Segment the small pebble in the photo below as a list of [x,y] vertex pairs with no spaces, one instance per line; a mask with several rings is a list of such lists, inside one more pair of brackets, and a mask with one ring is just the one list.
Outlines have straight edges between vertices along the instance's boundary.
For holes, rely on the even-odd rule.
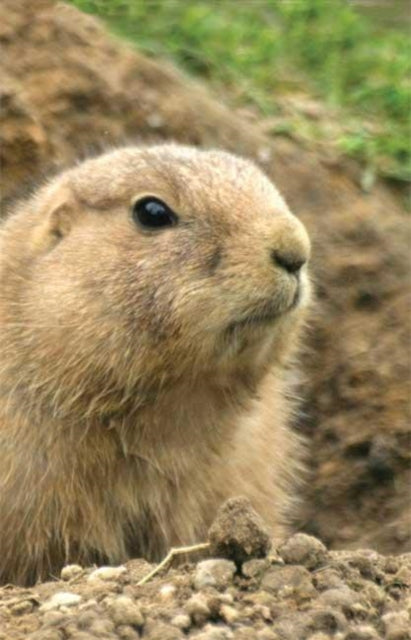
[[185,637],[182,631],[176,627],[174,627],[164,623],[152,620],[146,625],[144,632],[144,638],[147,638],[149,640],[181,640]]
[[116,627],[116,633],[117,637],[121,640],[139,640],[140,636],[138,632],[130,626],[128,625],[120,625]]
[[44,626],[62,626],[66,620],[67,616],[60,611],[56,610],[49,610],[44,613],[42,620]]
[[346,586],[330,589],[323,591],[320,595],[317,601],[319,605],[326,605],[342,609],[346,613],[351,613],[352,607],[358,603],[361,597],[358,593]]
[[236,622],[240,615],[238,610],[231,606],[226,604],[223,604],[220,608],[220,615],[223,620],[229,624],[234,624],[232,623]]
[[87,631],[93,636],[99,637],[103,637],[114,632],[114,626],[113,621],[106,617],[102,617],[104,618],[94,620]]
[[373,627],[366,625],[362,625],[350,630],[343,636],[343,640],[381,640],[381,637]]
[[310,573],[303,566],[287,566],[270,569],[264,576],[261,583],[261,588],[275,594],[280,594],[284,597],[295,595],[298,600],[306,599],[314,597],[317,593],[315,588],[312,583]]
[[215,627],[211,625],[207,625],[198,635],[194,636],[196,640],[230,640],[234,638],[232,631],[228,628],[220,627]]
[[[63,636],[63,632],[56,629],[52,629],[41,629],[35,632],[29,636],[30,640],[65,640],[65,637]],[[3,636],[4,640],[11,640],[9,636]],[[81,640],[80,636],[76,634],[76,640]]]
[[190,615],[192,621],[200,626],[210,617],[210,611],[209,607],[205,598],[202,594],[195,594],[186,602],[185,607],[186,612]]
[[159,591],[159,593],[160,597],[164,600],[168,600],[173,598],[175,594],[176,590],[175,586],[171,584],[164,584],[166,585],[162,585]]
[[256,636],[256,640],[280,640],[280,638],[275,632],[268,628],[263,629],[258,631]]
[[12,606],[10,610],[12,614],[13,615],[18,616],[23,615],[29,613],[33,611],[34,605],[33,601],[32,601],[28,599],[17,603]]
[[72,579],[77,577],[83,573],[83,569],[81,566],[74,564],[70,565],[68,565],[64,567],[61,571],[61,579],[65,581],[68,581]]
[[191,625],[191,621],[190,617],[186,614],[178,614],[171,620],[171,624],[184,631],[188,630],[189,629]]
[[88,577],[88,581],[116,581],[127,572],[126,567],[122,566],[114,567],[104,566],[96,569],[90,573]]
[[382,616],[382,621],[386,640],[410,640],[411,634],[410,632],[411,626],[410,616],[406,610],[388,613]]
[[111,601],[108,608],[115,623],[121,625],[131,625],[137,627],[142,627],[144,624],[144,618],[140,607],[137,603],[127,596],[119,596]]
[[378,570],[377,565],[378,555],[375,551],[366,549],[362,549],[357,551],[352,552],[348,561],[350,566],[358,569],[362,577],[371,580],[375,580],[378,576]]
[[252,578],[257,578],[261,576],[270,566],[270,560],[267,558],[263,559],[253,559],[246,562],[242,565],[242,573],[245,577]]
[[334,568],[326,567],[322,568],[313,575],[313,580],[316,587],[319,591],[336,588],[342,588],[346,586],[339,572]]
[[48,600],[40,607],[40,611],[47,611],[61,607],[71,607],[76,605],[81,602],[81,596],[70,592],[57,592]]
[[220,559],[211,559],[202,561],[197,564],[194,580],[194,586],[197,591],[210,586],[220,589],[226,588],[231,583],[236,570],[236,567],[234,563],[228,560]]
[[328,557],[328,553],[326,548],[322,542],[316,538],[302,533],[297,533],[290,538],[282,545],[278,549],[279,554],[287,564],[303,565],[310,570],[316,569],[322,566],[326,563]]
[[128,577],[132,583],[138,582],[151,572],[154,566],[154,565],[150,563],[143,559],[138,558],[127,561],[124,565],[128,573]]
[[310,613],[310,620],[309,625],[313,630],[320,631],[331,634],[335,634],[336,632],[345,630],[347,626],[347,622],[344,615],[340,611],[330,608],[320,607],[317,609]]

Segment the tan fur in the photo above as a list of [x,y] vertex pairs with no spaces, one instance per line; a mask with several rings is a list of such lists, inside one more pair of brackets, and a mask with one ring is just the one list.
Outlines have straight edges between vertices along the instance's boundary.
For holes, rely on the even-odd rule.
[[[291,364],[310,292],[305,266],[300,275],[300,302],[293,306],[298,279],[272,262],[272,249],[308,259],[309,243],[304,227],[290,212],[272,183],[253,164],[220,151],[203,151],[172,145],[143,148],[124,148],[85,162],[55,178],[28,201],[21,204],[0,230],[0,580],[27,584],[56,573],[64,563],[121,562],[136,554],[157,560],[169,546],[202,541],[220,503],[232,495],[246,494],[271,527],[275,538],[284,535],[295,478],[299,475],[300,445],[288,426]],[[179,216],[178,225],[153,232],[140,229],[131,218],[130,206],[140,194],[152,194],[164,200]]]

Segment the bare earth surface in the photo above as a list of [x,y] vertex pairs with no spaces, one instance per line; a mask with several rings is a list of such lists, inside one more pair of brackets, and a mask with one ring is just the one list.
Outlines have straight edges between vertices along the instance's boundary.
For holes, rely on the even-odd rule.
[[261,542],[266,536],[264,526],[246,500],[236,499],[236,518],[232,517],[232,504],[220,510],[209,534],[213,542],[212,552],[224,548],[226,557],[205,559],[156,576],[146,584],[138,584],[151,568],[144,560],[132,560],[119,567],[103,567],[85,570],[74,564],[63,569],[59,580],[40,584],[31,589],[3,588],[0,604],[0,639],[57,640],[92,640],[97,638],[135,640],[141,637],[154,640],[181,640],[187,636],[203,640],[328,640],[405,640],[409,639],[410,619],[411,553],[400,556],[382,556],[373,551],[331,552],[316,538],[302,534],[295,534],[276,551],[261,550]]
[[[266,136],[264,122],[247,119],[217,102],[205,89],[195,85],[168,64],[154,62],[108,36],[100,23],[72,8],[49,1],[3,0],[0,9],[0,40],[2,47],[2,125],[0,146],[4,208],[31,185],[38,183],[50,172],[71,164],[78,158],[120,144],[170,139],[189,144],[221,147],[254,158],[274,180],[308,228],[314,244],[313,270],[319,298],[303,360],[305,378],[300,389],[305,402],[297,427],[307,435],[310,448],[310,482],[299,527],[319,537],[332,549],[372,548],[389,555],[410,551],[410,354],[409,333],[410,223],[397,192],[385,184],[377,184],[370,194],[361,192],[354,167],[344,166],[284,138]],[[4,588],[0,600],[0,638],[26,638],[31,631],[42,628],[34,638],[136,638],[140,634],[165,640],[198,633],[200,638],[301,638],[322,632],[349,640],[371,640],[380,636],[400,640],[409,636],[390,634],[386,616],[395,615],[409,576],[410,560],[366,554],[373,569],[362,569],[354,563],[365,554],[326,552],[325,568],[285,565],[300,576],[285,575],[282,587],[269,586],[286,568],[276,560],[261,560],[255,575],[237,573],[228,577],[223,587],[193,587],[199,567],[188,566],[156,579],[144,587],[137,587],[132,563],[117,578],[94,581],[88,578],[89,570],[68,581],[43,584],[29,591]],[[276,624],[288,612],[301,612],[301,620],[321,619],[320,608],[332,608],[336,621],[302,622],[301,631]],[[356,594],[344,608],[322,599],[326,592],[343,584]],[[121,594],[139,607],[141,618],[130,624],[114,613],[124,605],[116,603]],[[46,608],[51,595],[64,590],[80,595],[80,600]],[[204,599],[204,612],[198,615],[190,610],[191,597]],[[239,634],[243,618],[252,622],[254,635]],[[349,635],[350,624],[374,629],[361,635]],[[185,616],[185,623],[170,623],[176,615]],[[154,630],[165,620],[169,631]],[[211,635],[210,624],[217,627],[219,635]],[[298,595],[300,581],[304,595]],[[404,568],[404,578],[396,574]]]

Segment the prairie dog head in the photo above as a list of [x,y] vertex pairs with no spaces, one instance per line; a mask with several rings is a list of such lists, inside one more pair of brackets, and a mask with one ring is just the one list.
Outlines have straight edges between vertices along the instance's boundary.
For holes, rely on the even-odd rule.
[[84,388],[98,379],[100,388],[150,386],[207,372],[228,371],[243,362],[252,367],[282,359],[309,298],[307,267],[310,245],[304,226],[292,215],[275,187],[254,164],[221,151],[203,151],[176,145],[165,145],[143,148],[124,148],[90,160],[58,176],[4,225],[3,242],[11,244],[15,260],[0,265],[0,277],[14,280],[20,292],[4,316],[27,327],[17,338],[25,347],[25,361],[35,381],[38,363],[53,376],[72,388],[75,380]]

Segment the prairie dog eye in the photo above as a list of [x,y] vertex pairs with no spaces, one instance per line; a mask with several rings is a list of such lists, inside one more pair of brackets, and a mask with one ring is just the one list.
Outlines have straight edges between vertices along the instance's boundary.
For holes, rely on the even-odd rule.
[[172,211],[168,205],[158,198],[151,196],[145,196],[136,201],[132,206],[132,216],[134,221],[137,225],[146,229],[151,229],[155,230],[160,228],[173,226],[177,224],[178,220],[177,215]]

